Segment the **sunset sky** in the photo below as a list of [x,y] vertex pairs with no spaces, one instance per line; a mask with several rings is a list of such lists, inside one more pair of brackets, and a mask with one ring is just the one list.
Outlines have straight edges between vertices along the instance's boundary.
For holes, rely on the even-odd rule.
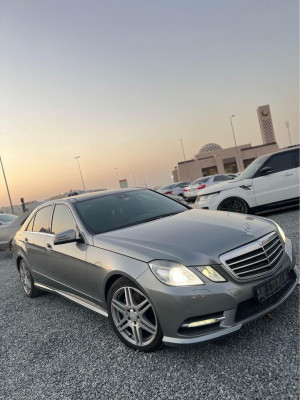
[[[151,1],[113,0],[0,0],[0,151],[14,204],[19,204],[22,196],[27,201],[46,198],[82,186],[75,156],[79,155],[84,179],[87,189],[117,187],[116,167],[121,178],[127,178],[130,185],[134,185],[133,172],[138,186],[144,184],[144,179],[151,187],[169,183],[174,166],[183,159],[180,138],[183,142],[187,158],[192,158],[207,142],[216,142],[224,148],[234,146],[229,117],[235,113],[234,125],[238,144],[262,144],[256,109],[259,105],[270,104],[276,138],[280,147],[290,145],[284,121],[289,120],[293,144],[299,143],[299,0],[156,0]],[[0,207],[9,205],[2,174],[0,172]]]

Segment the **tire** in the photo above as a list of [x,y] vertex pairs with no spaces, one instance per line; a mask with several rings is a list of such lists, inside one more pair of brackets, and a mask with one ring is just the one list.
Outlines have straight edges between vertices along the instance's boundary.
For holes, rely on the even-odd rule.
[[37,296],[42,292],[34,286],[34,281],[32,275],[28,266],[24,260],[22,259],[20,262],[19,267],[19,271],[21,283],[25,293],[27,296],[33,298]]
[[125,278],[119,278],[110,288],[107,301],[109,319],[113,329],[122,342],[124,342],[127,346],[139,351],[148,352],[153,352],[162,346],[162,342],[163,334],[157,317],[154,309],[150,301],[143,291],[129,279]]
[[230,212],[242,213],[247,214],[249,210],[249,208],[246,202],[240,198],[235,197],[231,197],[222,201],[218,207],[218,210]]

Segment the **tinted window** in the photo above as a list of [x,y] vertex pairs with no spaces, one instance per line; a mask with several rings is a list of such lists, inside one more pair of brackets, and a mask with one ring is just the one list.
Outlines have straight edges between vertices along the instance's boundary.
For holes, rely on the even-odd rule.
[[34,222],[33,227],[33,231],[35,232],[39,232],[48,233],[49,231],[49,221],[52,208],[52,206],[48,206],[48,207],[43,208],[36,213]]
[[176,184],[171,184],[167,185],[162,187],[161,186],[159,190],[171,189],[172,188],[176,186]]
[[56,234],[63,231],[70,229],[72,229],[76,230],[77,228],[76,222],[68,206],[64,205],[56,205],[54,211],[52,222],[52,234]]
[[217,181],[223,181],[232,180],[232,177],[224,175],[218,175],[214,177],[214,178],[215,183]]
[[191,183],[192,185],[195,184],[202,182],[204,183],[208,181],[210,177],[211,176],[203,178],[199,178]]
[[0,221],[4,222],[5,223],[9,223],[17,219],[17,216],[8,214],[0,214]]
[[292,152],[286,152],[282,153],[279,153],[275,155],[274,155],[267,160],[263,166],[263,168],[265,167],[269,167],[273,169],[274,173],[279,172],[290,169],[295,168],[295,166]]
[[157,219],[182,212],[188,208],[169,198],[148,190],[138,190],[136,191],[125,192],[106,195],[78,202],[74,204],[82,221],[89,231],[95,234],[103,233],[109,231],[123,228]]

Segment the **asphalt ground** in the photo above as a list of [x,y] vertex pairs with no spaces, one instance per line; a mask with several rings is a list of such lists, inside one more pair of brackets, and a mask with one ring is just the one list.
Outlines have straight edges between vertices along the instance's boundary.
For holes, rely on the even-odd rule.
[[[299,348],[298,344],[299,326],[299,286],[286,302],[274,311],[270,317],[263,317],[243,327],[240,331],[217,342],[189,347],[174,348],[165,347],[154,353],[144,354],[125,347],[112,332],[107,319],[66,299],[50,294],[44,294],[34,299],[27,298],[23,292],[13,260],[8,252],[0,252],[0,350],[0,399],[8,400],[63,399],[146,399],[271,399],[299,399]],[[290,210],[266,215],[279,223],[293,243],[299,264],[299,210]]]

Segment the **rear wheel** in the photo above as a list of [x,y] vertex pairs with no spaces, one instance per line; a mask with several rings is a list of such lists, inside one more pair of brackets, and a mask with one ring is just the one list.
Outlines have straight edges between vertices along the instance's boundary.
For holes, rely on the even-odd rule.
[[34,283],[32,275],[27,265],[24,260],[20,260],[19,270],[21,283],[24,290],[27,296],[32,298],[37,296],[42,292],[34,286]]
[[163,335],[160,326],[159,322],[154,309],[149,299],[133,282],[126,278],[120,278],[111,287],[108,294],[108,310],[110,322],[114,330],[120,339],[128,346],[140,351],[149,352],[154,351],[162,345],[162,339]]
[[229,198],[222,201],[218,208],[218,210],[232,212],[238,213],[242,213],[247,214],[248,212],[248,207],[247,203],[243,200],[239,198],[237,198],[231,197],[233,198]]

